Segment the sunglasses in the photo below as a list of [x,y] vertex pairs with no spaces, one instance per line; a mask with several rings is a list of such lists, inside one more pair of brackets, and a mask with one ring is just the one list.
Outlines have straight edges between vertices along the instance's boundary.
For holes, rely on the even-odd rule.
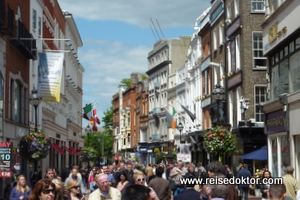
[[141,181],[145,181],[145,178],[140,178],[142,179],[136,179],[136,181],[141,182]]
[[55,193],[55,189],[44,189],[42,192],[42,193],[47,194],[49,194],[51,191],[54,195]]
[[78,189],[81,187],[79,186],[75,186],[71,188]]

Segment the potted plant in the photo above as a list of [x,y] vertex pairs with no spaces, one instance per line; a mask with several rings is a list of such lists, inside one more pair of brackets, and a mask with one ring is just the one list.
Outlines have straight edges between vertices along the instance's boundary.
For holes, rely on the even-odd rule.
[[219,157],[219,161],[222,162],[222,158],[224,155],[227,156],[232,156],[236,150],[237,148],[236,136],[229,131],[225,128],[221,126],[216,126],[209,130],[204,133],[204,148],[207,152],[211,154],[216,155]]
[[48,155],[51,143],[50,138],[42,132],[40,131],[32,131],[21,139],[19,143],[20,152],[20,156],[26,160],[30,161],[30,162],[39,160],[44,158]]

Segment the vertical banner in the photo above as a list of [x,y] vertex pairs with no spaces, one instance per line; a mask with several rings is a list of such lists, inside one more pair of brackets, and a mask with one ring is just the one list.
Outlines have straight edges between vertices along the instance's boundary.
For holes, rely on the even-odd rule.
[[0,178],[8,178],[12,177],[11,164],[11,159],[12,147],[12,143],[10,142],[0,142]]
[[44,53],[39,53],[38,77],[38,90],[39,92],[42,96],[43,101],[49,101],[60,102],[60,91],[62,75],[63,63],[64,57],[64,53],[46,53],[42,52]]
[[180,161],[187,162],[191,162],[191,144],[189,143],[185,143],[187,144],[178,144],[177,147],[178,145],[177,154],[177,161],[182,160]]

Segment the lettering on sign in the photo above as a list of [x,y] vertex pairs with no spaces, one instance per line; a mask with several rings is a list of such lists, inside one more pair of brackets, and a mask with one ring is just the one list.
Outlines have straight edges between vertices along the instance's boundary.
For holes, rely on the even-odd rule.
[[266,121],[266,125],[267,127],[271,127],[282,126],[284,124],[284,120],[282,116],[278,118],[274,118]]
[[0,177],[3,178],[8,178],[12,177],[12,172],[10,171],[0,171]]
[[269,44],[273,43],[276,39],[280,37],[285,33],[287,32],[287,28],[286,26],[282,28],[282,29],[278,31],[278,22],[274,24],[269,30]]

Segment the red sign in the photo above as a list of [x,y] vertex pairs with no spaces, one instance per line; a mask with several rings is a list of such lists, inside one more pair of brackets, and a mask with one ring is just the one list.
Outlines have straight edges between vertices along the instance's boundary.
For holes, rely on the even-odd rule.
[[0,177],[3,178],[8,178],[12,177],[12,171],[0,171]]

